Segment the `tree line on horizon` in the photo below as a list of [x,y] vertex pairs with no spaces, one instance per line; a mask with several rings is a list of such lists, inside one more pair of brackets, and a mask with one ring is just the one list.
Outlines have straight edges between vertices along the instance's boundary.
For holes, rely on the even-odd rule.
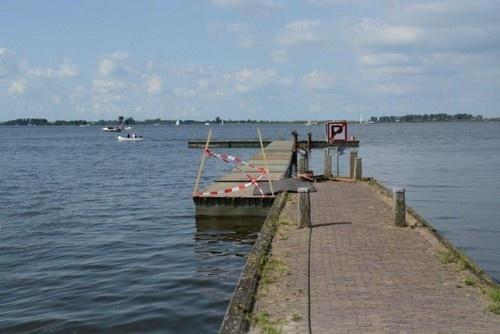
[[[20,118],[3,122],[0,122],[0,125],[33,126],[62,125],[99,125],[103,126],[116,125],[171,125],[175,124],[177,120],[164,120],[159,118],[151,119],[146,119],[142,121],[136,120],[132,117],[119,116],[117,120],[101,120],[97,121],[75,120],[63,120],[49,121],[44,118]],[[500,121],[500,117],[489,118],[485,118],[481,115],[475,115],[463,113],[454,114],[454,115],[442,113],[436,114],[410,114],[402,116],[382,116],[378,117],[374,116],[370,117],[369,122],[374,123],[409,122],[429,122],[452,121],[480,121],[484,120],[495,121]],[[246,119],[248,120],[233,120],[229,119],[224,121],[225,124],[256,123],[304,123],[304,120],[282,121],[256,120]],[[194,120],[182,120],[182,124],[202,124],[206,123],[219,124],[223,121],[219,116],[214,119],[202,121]],[[357,121],[351,121],[349,122],[357,123]]]
[[[475,115],[463,113],[453,114],[437,113],[439,114],[409,114],[402,116],[379,116],[381,117],[372,116],[369,121],[376,123],[401,122],[429,122],[452,121],[479,121],[483,120],[483,115]],[[496,118],[491,120],[497,120]]]

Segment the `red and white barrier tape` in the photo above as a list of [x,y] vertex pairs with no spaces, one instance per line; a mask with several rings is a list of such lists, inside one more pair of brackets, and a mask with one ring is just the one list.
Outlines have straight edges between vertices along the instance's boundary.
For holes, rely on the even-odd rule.
[[261,196],[265,196],[264,193],[258,184],[258,181],[263,178],[264,174],[261,174],[260,176],[256,178],[252,178],[251,176],[247,175],[247,177],[249,177],[251,181],[247,183],[241,184],[237,186],[231,188],[227,188],[222,190],[209,192],[198,193],[197,195],[200,196],[214,196],[225,195],[229,193],[232,193],[240,191],[245,189],[253,185],[258,189],[261,194]]
[[241,158],[225,154],[218,154],[206,148],[205,153],[209,157],[213,156],[225,162],[226,163],[233,163],[247,166],[259,172],[264,175],[268,174],[268,170],[264,168],[255,166],[255,165],[249,163],[242,160]]

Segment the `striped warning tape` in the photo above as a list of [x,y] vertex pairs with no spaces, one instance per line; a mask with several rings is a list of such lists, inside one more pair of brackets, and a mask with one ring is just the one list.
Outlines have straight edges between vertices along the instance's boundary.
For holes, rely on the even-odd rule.
[[264,175],[268,174],[268,170],[264,168],[260,167],[258,167],[243,160],[241,158],[225,154],[218,154],[206,148],[205,153],[205,154],[210,157],[215,157],[221,160],[226,163],[234,163],[240,165],[244,165],[249,167],[259,172]]
[[262,179],[264,175],[265,174],[263,174],[256,178],[252,178],[251,176],[247,175],[247,176],[250,180],[250,182],[242,184],[239,185],[231,188],[227,188],[222,190],[217,191],[207,192],[198,193],[197,195],[200,196],[214,196],[225,195],[229,193],[232,193],[240,191],[245,189],[253,185],[258,189],[262,197],[263,195],[264,197],[264,193],[258,184],[258,181]]

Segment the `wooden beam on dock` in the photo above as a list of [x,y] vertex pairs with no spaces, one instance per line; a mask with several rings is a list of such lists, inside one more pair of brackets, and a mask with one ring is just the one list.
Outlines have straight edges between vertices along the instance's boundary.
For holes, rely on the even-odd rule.
[[[210,142],[209,148],[259,148],[260,144],[259,140],[217,140]],[[359,140],[337,141],[333,143],[329,143],[325,141],[318,141],[312,140],[311,143],[312,148],[341,147],[359,147]],[[188,148],[203,148],[205,144],[205,140],[188,140]],[[307,141],[299,141],[298,144],[300,148],[307,149]],[[263,140],[263,145],[269,145],[273,141],[267,140]],[[266,151],[267,153],[267,146]]]

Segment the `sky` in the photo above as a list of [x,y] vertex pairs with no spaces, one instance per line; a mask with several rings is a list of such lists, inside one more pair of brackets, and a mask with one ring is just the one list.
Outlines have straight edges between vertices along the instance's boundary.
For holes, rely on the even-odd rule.
[[500,117],[500,0],[451,0],[429,1],[387,0],[312,0],[292,1],[270,0],[99,1],[36,1],[2,0],[0,4],[0,121],[19,118],[76,119],[116,119],[121,115],[141,120],[154,118],[208,120],[218,116],[224,119],[307,120],[368,118],[372,116],[437,113],[469,113],[492,117]]

